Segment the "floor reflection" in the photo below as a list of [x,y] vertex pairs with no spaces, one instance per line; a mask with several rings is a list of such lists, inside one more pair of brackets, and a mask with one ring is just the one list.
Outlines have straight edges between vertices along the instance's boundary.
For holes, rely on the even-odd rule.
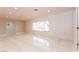
[[40,36],[31,35],[27,34],[28,35],[25,34],[23,35],[11,36],[7,37],[9,36],[4,37],[0,37],[0,52],[49,52],[47,51],[52,52],[50,51],[55,52],[70,52],[74,51],[74,41],[73,40],[61,39],[55,38],[51,38]]
[[45,39],[44,39],[37,37],[34,36],[33,39],[33,44],[39,46],[46,48],[50,47],[49,46],[49,42]]

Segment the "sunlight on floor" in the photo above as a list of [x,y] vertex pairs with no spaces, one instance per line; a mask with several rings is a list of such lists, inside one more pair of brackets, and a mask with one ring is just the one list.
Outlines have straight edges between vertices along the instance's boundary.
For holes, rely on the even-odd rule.
[[47,40],[40,38],[34,36],[33,39],[33,43],[38,46],[45,47],[47,47],[48,48],[49,46],[49,42]]

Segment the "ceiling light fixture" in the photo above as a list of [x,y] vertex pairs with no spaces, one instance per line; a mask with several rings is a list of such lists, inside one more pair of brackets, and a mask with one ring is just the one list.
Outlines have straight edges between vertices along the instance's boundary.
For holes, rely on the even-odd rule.
[[10,16],[12,13],[13,12],[9,12]]
[[50,10],[47,11],[50,12]]
[[38,9],[34,9],[34,11],[38,11]]

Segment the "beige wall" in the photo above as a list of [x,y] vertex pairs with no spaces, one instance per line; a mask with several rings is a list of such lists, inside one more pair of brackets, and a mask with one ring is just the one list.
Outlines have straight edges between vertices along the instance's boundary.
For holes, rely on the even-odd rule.
[[16,32],[18,33],[25,32],[25,21],[16,21]]
[[0,33],[5,33],[5,32],[6,28],[5,30],[6,20],[0,19]]
[[[73,33],[74,35],[73,30],[74,24],[73,26],[73,21],[74,17],[73,19],[74,15],[74,11],[67,11],[69,12],[65,12],[58,14],[54,15],[44,18],[36,19],[31,21],[31,20],[26,22],[26,32],[32,34],[45,36],[58,38],[65,39],[73,40]],[[34,22],[38,22],[39,21],[49,21],[50,24],[49,27],[50,30],[47,32],[43,32],[33,31],[32,28],[32,23]]]

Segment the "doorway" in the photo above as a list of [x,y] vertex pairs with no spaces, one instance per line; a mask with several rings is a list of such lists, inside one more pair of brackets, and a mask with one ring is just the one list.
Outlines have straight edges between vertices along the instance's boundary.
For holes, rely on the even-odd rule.
[[16,22],[14,21],[7,21],[6,26],[6,31],[7,35],[15,35],[16,33]]

